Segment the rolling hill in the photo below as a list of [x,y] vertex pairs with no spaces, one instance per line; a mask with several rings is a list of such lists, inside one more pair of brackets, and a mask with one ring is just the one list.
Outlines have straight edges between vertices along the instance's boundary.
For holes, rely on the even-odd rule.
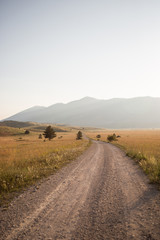
[[32,122],[47,123],[59,124],[94,127],[111,128],[117,129],[120,128],[160,128],[160,98],[144,97],[131,98],[129,99],[118,98],[107,100],[102,100],[86,97],[79,100],[67,103],[68,104],[59,103],[52,105],[48,107],[33,107],[18,113],[4,120],[24,121],[24,122],[28,121]]

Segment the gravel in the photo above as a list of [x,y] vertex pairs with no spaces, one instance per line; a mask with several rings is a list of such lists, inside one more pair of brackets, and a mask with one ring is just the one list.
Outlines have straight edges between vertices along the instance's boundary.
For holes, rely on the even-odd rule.
[[160,240],[160,193],[154,185],[149,184],[149,181],[137,164],[133,160],[129,158],[118,148],[110,144],[97,141],[80,157],[73,162],[63,168],[55,174],[33,186],[14,199],[6,210],[0,207],[0,239],[9,240],[29,240],[33,239],[58,240],[62,239],[71,240],[87,240],[106,239],[111,240],[127,239],[146,240]]

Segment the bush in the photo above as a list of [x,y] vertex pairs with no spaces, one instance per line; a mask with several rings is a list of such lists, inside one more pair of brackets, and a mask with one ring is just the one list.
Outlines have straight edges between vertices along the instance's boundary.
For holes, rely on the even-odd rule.
[[96,137],[98,141],[101,137],[101,136],[99,133]]
[[112,135],[108,135],[107,139],[109,142],[116,141],[117,141],[117,138],[115,133]]
[[39,134],[39,139],[42,139],[42,134]]
[[25,134],[29,134],[30,132],[31,131],[27,130],[26,129]]

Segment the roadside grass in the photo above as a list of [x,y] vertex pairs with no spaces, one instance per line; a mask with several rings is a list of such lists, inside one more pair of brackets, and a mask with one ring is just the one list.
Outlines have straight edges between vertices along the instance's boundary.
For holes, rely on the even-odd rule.
[[76,132],[69,132],[57,133],[57,137],[50,141],[42,139],[38,139],[38,133],[31,132],[29,135],[20,135],[14,136],[0,137],[0,205],[4,204],[9,199],[14,195],[13,193],[19,191],[28,186],[35,183],[37,180],[47,176],[53,173],[66,164],[70,162],[79,156],[88,147],[90,143],[86,140],[76,141]]
[[87,132],[86,134],[87,136],[96,140],[96,135],[98,134],[102,135],[100,140],[107,142],[107,136],[114,133],[120,136],[117,140],[119,141],[114,142],[111,143],[119,147],[124,151],[125,151],[127,156],[132,157],[143,169],[148,176],[150,180],[151,183],[159,183],[160,185],[160,130],[153,130],[108,130],[100,132]]

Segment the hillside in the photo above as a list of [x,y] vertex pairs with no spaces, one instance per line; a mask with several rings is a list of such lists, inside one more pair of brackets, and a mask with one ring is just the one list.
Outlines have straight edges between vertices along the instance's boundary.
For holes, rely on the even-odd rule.
[[55,104],[48,107],[33,107],[22,112],[16,114],[6,119],[6,120],[25,121],[44,123],[63,124],[70,125],[94,127],[111,128],[160,128],[160,98],[145,97],[141,97],[128,99],[121,99],[99,100],[94,98],[86,97],[85,98],[65,104],[61,103]]
[[0,126],[3,126],[17,128],[24,128],[34,126],[35,124],[31,122],[22,122],[10,120],[6,121],[0,122]]
[[[33,122],[23,122],[11,120],[6,120],[8,121],[4,121],[0,122],[0,128],[1,132],[5,131],[11,133],[11,134],[8,135],[15,135],[11,132],[15,133],[18,132],[17,128],[22,131],[22,129],[27,129],[35,132],[44,131],[48,125],[49,124],[45,124]],[[57,126],[53,124],[51,124],[51,125],[57,133],[58,132],[67,132],[69,129],[63,126]]]

